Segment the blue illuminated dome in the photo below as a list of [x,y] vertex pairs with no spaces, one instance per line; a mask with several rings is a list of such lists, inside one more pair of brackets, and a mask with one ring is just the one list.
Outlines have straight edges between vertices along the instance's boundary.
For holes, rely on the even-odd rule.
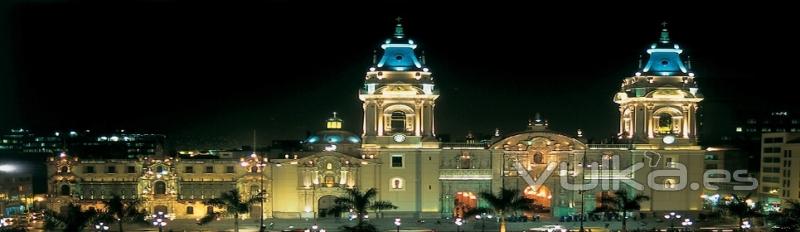
[[395,28],[395,32],[393,36],[385,41],[380,47],[384,50],[382,56],[376,65],[376,70],[387,71],[403,71],[422,70],[423,65],[415,54],[414,50],[417,46],[413,40],[405,36],[403,27],[400,22],[400,18],[397,18],[398,23]]
[[326,129],[317,132],[309,136],[304,142],[310,145],[328,145],[335,144],[339,145],[344,144],[360,144],[361,140],[359,136],[351,132],[342,129],[342,120],[336,116],[336,114],[334,111],[333,116],[326,121]]
[[659,41],[651,45],[647,52],[649,57],[644,67],[640,67],[642,75],[663,76],[685,75],[690,71],[681,59],[681,54],[683,51],[680,46],[670,41],[669,32],[666,27],[666,23],[664,22]]

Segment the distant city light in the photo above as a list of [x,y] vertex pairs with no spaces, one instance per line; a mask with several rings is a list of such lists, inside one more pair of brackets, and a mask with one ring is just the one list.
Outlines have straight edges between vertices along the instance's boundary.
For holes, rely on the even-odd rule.
[[17,170],[17,167],[13,165],[9,164],[2,164],[4,165],[0,165],[0,172],[13,172]]

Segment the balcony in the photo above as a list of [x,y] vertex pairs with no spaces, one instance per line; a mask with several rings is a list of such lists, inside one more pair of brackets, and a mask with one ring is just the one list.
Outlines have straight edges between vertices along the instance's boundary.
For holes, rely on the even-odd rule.
[[492,180],[492,169],[441,169],[440,171],[439,180]]

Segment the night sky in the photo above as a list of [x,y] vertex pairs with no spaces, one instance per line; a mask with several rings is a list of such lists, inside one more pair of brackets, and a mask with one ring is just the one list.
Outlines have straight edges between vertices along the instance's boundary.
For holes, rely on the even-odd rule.
[[728,9],[695,7],[680,3],[660,5],[629,5],[623,10],[597,10],[609,6],[557,7],[471,5],[461,9],[406,2],[361,6],[347,10],[331,10],[350,6],[277,3],[244,4],[149,1],[108,4],[101,1],[5,1],[0,9],[0,91],[0,129],[23,127],[38,130],[68,129],[72,128],[104,130],[123,129],[165,133],[172,137],[219,138],[246,145],[252,129],[259,130],[261,144],[273,139],[301,139],[307,131],[320,130],[331,111],[337,111],[350,131],[360,132],[361,104],[357,97],[374,50],[393,33],[394,17],[403,16],[406,33],[424,49],[441,95],[437,105],[437,134],[449,134],[457,141],[469,130],[489,135],[496,127],[507,133],[524,129],[528,119],[540,111],[550,122],[552,129],[573,133],[580,127],[588,137],[605,137],[616,133],[618,112],[612,98],[624,77],[634,74],[638,56],[659,37],[660,23],[667,20],[672,39],[691,56],[701,91],[707,99],[702,103],[707,133],[730,130],[737,113],[754,111],[797,110],[795,86],[784,81],[797,77],[793,54],[797,54],[796,13],[788,12],[789,7],[772,6],[730,5]]

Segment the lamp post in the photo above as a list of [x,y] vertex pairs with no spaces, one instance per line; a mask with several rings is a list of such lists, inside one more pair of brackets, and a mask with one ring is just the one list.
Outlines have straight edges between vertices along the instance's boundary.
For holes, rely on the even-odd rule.
[[260,197],[259,201],[261,210],[260,225],[260,227],[259,232],[264,232],[266,229],[264,223],[264,203],[266,196],[266,191],[264,187],[264,169],[267,164],[265,163],[269,161],[267,157],[263,158],[263,163],[259,161],[258,168],[259,166],[260,172],[259,174],[260,178]]
[[[481,221],[482,225],[481,227],[481,231],[484,232],[485,230],[485,220],[481,215],[477,215],[475,216],[476,220],[477,220]],[[487,215],[487,216],[490,220],[491,216],[491,215]]]
[[675,229],[673,229],[675,225],[675,220],[680,219],[682,216],[673,212],[668,213],[670,214],[666,214],[664,215],[665,219],[670,220],[670,227],[667,231],[674,230]]
[[96,231],[100,232],[101,231],[107,231],[109,230],[109,226],[104,224],[104,222],[99,222],[99,223],[95,225],[95,227]]
[[396,227],[396,231],[399,232],[400,232],[401,220],[400,218],[396,218],[394,222],[394,223]]
[[463,222],[461,218],[456,218],[455,223],[457,226],[457,232],[460,232],[461,231],[461,227],[463,224]]
[[167,225],[166,218],[165,214],[162,212],[160,211],[156,214],[152,215],[153,219],[153,220],[152,224],[157,227],[159,228],[159,232],[163,232],[163,227],[165,227]]

